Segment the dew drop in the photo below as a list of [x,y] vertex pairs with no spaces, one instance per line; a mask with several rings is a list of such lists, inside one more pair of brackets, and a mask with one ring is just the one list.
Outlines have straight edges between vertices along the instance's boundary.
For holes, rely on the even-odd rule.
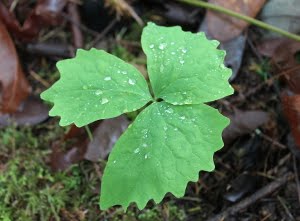
[[166,125],[165,127],[164,125],[164,131],[168,130],[167,129]]
[[131,79],[129,79],[128,82],[129,84],[133,85],[137,82],[135,80]]
[[111,80],[111,77],[105,77],[104,80],[107,81]]
[[138,148],[137,147],[134,151],[135,154],[139,153],[140,149]]
[[149,146],[145,143],[141,146],[145,147]]
[[154,48],[154,44],[152,44],[149,46],[152,50]]
[[161,43],[159,46],[160,51],[161,50],[164,50],[166,48],[166,44],[165,43]]
[[113,162],[115,165],[116,161],[116,160],[114,160]]
[[125,75],[128,73],[126,71],[122,71],[122,74]]
[[184,60],[180,60],[180,62],[182,65],[186,62]]
[[105,104],[109,102],[107,98],[102,98],[101,104]]
[[164,67],[162,63],[160,67],[160,72],[163,72],[164,71]]
[[185,53],[187,52],[187,49],[182,49],[182,52]]
[[180,119],[184,120],[185,118],[185,116],[181,116]]
[[166,110],[166,112],[171,114],[172,112],[173,114],[173,109],[169,108]]
[[149,158],[148,157],[147,153],[145,156],[145,159]]
[[89,86],[85,85],[83,87],[84,90],[88,89],[88,87]]
[[104,93],[100,90],[96,90],[95,94],[96,94],[97,96],[102,94]]

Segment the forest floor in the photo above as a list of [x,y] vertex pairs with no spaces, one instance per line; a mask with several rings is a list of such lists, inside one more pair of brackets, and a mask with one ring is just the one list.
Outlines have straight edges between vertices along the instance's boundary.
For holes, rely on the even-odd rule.
[[[240,67],[235,67],[237,74],[230,82],[235,90],[235,94],[221,100],[209,103],[231,119],[231,127],[222,135],[226,146],[214,155],[216,169],[212,172],[200,172],[198,182],[188,184],[185,196],[178,199],[168,193],[161,204],[155,205],[151,200],[141,212],[132,204],[125,213],[119,206],[102,212],[99,207],[99,194],[102,174],[107,160],[107,155],[116,139],[135,117],[137,113],[129,113],[113,122],[107,121],[97,122],[90,127],[93,129],[105,124],[101,129],[98,154],[102,156],[96,160],[88,160],[84,157],[89,141],[87,130],[71,127],[59,127],[59,118],[48,118],[48,111],[52,104],[43,104],[38,95],[59,79],[59,74],[55,66],[56,61],[72,56],[79,41],[72,31],[75,18],[69,8],[61,12],[63,22],[59,25],[42,28],[34,40],[24,43],[22,38],[11,35],[27,80],[32,90],[30,104],[32,108],[28,111],[8,112],[0,116],[0,220],[7,221],[106,221],[151,221],[216,220],[243,221],[260,220],[264,221],[289,220],[300,221],[300,189],[299,178],[300,154],[290,130],[290,126],[283,102],[283,93],[289,84],[278,77],[285,71],[299,67],[299,63],[288,67],[274,66],[274,57],[265,55],[263,50],[257,49],[262,43],[262,34],[259,28],[252,26],[244,32],[246,37],[244,48],[239,55]],[[80,14],[83,19],[80,24],[75,25],[83,37],[82,47],[87,48],[94,47],[105,50],[134,65],[146,76],[146,58],[141,48],[140,39],[142,28],[134,19],[122,19],[118,22],[115,14],[109,14],[107,8],[100,8],[104,14],[97,18],[90,6],[81,6]],[[197,32],[204,20],[205,10],[194,7],[188,7],[178,4],[170,4],[149,0],[147,5],[137,0],[134,7],[141,11],[143,21],[153,21],[163,25],[180,25],[187,31]],[[16,11],[17,17],[24,21],[24,15],[33,9],[36,1],[18,4]],[[286,52],[279,48],[276,52],[283,58]],[[293,58],[299,62],[298,52],[293,52]],[[300,122],[300,114],[294,118]],[[0,59],[6,59],[0,52]],[[183,12],[183,19],[178,15]]]

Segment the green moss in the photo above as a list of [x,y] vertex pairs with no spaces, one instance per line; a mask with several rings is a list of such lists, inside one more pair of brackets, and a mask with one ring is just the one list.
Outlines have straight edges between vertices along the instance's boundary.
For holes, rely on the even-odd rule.
[[[85,161],[73,166],[65,172],[53,173],[47,164],[51,149],[50,144],[60,139],[64,132],[64,128],[43,125],[33,128],[25,127],[21,129],[14,127],[8,127],[0,132],[0,221],[40,221],[59,220],[67,220],[62,211],[66,211],[76,217],[80,214],[84,214],[79,220],[92,220],[135,221],[151,221],[162,220],[162,213],[159,207],[155,207],[152,209],[146,209],[141,212],[135,211],[134,206],[126,214],[120,209],[109,211],[99,211],[98,202],[98,192],[100,184],[100,179],[95,170],[93,163]],[[170,221],[179,221],[185,219],[184,211],[173,205],[169,205]]]

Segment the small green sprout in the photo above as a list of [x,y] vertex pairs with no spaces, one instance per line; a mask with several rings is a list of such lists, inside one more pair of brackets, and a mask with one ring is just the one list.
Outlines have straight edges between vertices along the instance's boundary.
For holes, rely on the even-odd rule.
[[228,81],[232,71],[223,65],[225,52],[217,49],[218,41],[208,41],[203,33],[194,34],[182,31],[181,27],[161,27],[149,22],[142,34],[142,46],[147,58],[147,68],[153,93],[152,97],[145,78],[131,65],[101,50],[93,49],[89,51],[79,50],[75,58],[60,61],[57,65],[62,77],[53,86],[41,95],[42,99],[54,103],[50,116],[61,116],[60,125],[65,126],[73,123],[80,127],[100,119],[112,118],[127,112],[135,111],[147,105],[116,143],[109,157],[103,176],[101,189],[100,204],[101,209],[106,209],[114,205],[122,205],[125,209],[134,201],[141,210],[151,198],[157,203],[161,201],[166,193],[170,192],[177,197],[183,197],[188,181],[197,181],[199,170],[210,171],[214,170],[213,154],[223,146],[221,135],[224,128],[228,125],[229,121],[216,110],[203,103],[216,100],[232,94],[233,90]]

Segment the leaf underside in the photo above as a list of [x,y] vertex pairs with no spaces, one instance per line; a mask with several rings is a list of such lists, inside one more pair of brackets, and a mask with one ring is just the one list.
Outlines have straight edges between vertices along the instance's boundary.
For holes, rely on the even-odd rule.
[[152,198],[156,203],[160,202],[166,193],[170,192],[177,197],[183,196],[188,181],[198,181],[198,170],[211,171],[214,169],[213,154],[223,146],[221,135],[222,131],[228,124],[229,120],[221,115],[218,111],[204,104],[200,104],[184,106],[177,106],[163,102],[152,104],[139,114],[134,122],[121,137],[118,141],[110,155],[102,181],[100,206],[103,210],[117,204],[127,208],[131,202],[135,202],[140,209],[144,208],[147,202]]
[[60,125],[65,126],[74,123],[80,127],[97,120],[110,118],[118,116],[126,112],[130,112],[139,109],[152,99],[148,89],[147,82],[137,69],[114,56],[107,53],[101,50],[91,49],[90,51],[78,50],[76,57],[72,59],[68,59],[58,62],[57,66],[61,75],[60,80],[55,83],[51,88],[41,94],[41,98],[55,104],[48,115],[53,116],[61,116]]

